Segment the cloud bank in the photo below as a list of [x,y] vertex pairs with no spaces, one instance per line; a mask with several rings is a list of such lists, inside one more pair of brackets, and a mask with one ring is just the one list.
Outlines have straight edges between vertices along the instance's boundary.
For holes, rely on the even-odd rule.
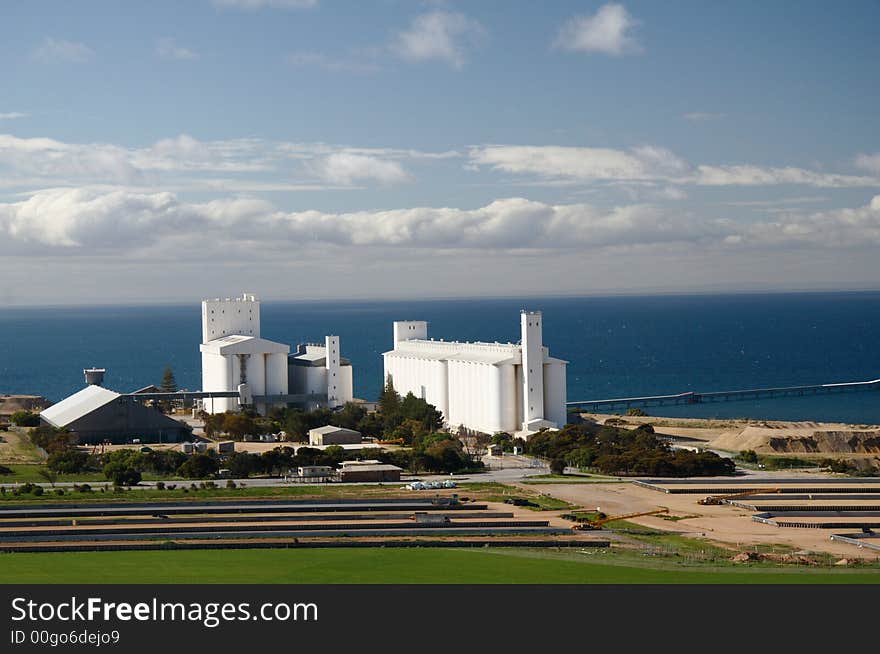
[[480,208],[427,207],[334,213],[311,210],[286,212],[261,199],[242,197],[225,198],[203,203],[183,202],[171,193],[106,192],[84,189],[46,189],[18,202],[0,204],[0,253],[7,255],[60,252],[138,252],[160,244],[164,250],[187,252],[193,256],[206,248],[205,234],[210,233],[213,246],[229,254],[250,248],[263,254],[317,245],[353,248],[378,247],[436,250],[452,249],[564,251],[613,247],[662,247],[670,244],[706,247],[863,247],[880,245],[880,194],[864,206],[822,212],[782,214],[763,222],[740,222],[727,219],[708,219],[643,203],[605,209],[582,203],[553,205],[521,198],[498,199]]

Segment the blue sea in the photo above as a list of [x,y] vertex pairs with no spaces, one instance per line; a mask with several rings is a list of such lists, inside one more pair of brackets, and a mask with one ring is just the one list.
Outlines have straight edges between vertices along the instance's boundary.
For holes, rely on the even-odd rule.
[[[541,309],[544,313],[544,340],[553,355],[567,360],[569,401],[696,391],[728,390],[866,380],[880,378],[880,292],[845,293],[811,293],[410,301],[268,302],[262,303],[262,336],[288,344],[321,341],[326,333],[340,334],[343,354],[354,363],[355,396],[375,400],[382,386],[382,352],[391,348],[393,320],[429,320],[430,337],[461,340],[518,341],[520,309]],[[172,366],[180,388],[200,388],[200,301],[187,306],[36,308],[0,308],[0,393],[34,393],[57,401],[83,387],[82,368],[93,366],[108,368],[105,386],[125,392],[160,381],[165,365]],[[871,392],[820,397],[783,399],[650,409],[657,414],[675,416],[833,421],[880,424],[880,395]]]

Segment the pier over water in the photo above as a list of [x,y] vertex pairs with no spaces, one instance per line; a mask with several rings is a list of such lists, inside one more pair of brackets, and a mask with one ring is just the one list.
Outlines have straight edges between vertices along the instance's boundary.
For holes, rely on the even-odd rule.
[[880,379],[866,381],[837,383],[814,385],[706,392],[689,392],[650,396],[589,400],[567,402],[567,406],[587,411],[600,412],[604,409],[702,404],[774,398],[814,396],[880,390]]

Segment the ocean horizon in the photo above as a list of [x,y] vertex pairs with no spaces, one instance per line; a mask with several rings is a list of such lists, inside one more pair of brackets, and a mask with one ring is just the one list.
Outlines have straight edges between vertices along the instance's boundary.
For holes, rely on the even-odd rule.
[[[880,310],[880,291],[802,291],[570,296],[405,300],[342,300],[262,301],[262,337],[289,344],[322,341],[326,334],[340,335],[342,354],[354,364],[354,396],[374,401],[383,384],[381,353],[390,349],[393,320],[428,320],[430,337],[439,339],[518,342],[520,309],[544,311],[544,341],[553,356],[568,360],[568,397],[570,401],[697,391],[701,392],[870,380],[880,377],[880,355],[874,347]],[[200,389],[201,297],[189,303],[84,306],[8,307],[0,311],[0,394],[37,394],[56,402],[83,387],[82,369],[91,366],[106,367],[106,386],[123,393],[160,381],[165,365],[171,365],[180,388]],[[871,424],[880,423],[875,392],[839,395],[655,408],[650,413],[666,416],[831,421]]]

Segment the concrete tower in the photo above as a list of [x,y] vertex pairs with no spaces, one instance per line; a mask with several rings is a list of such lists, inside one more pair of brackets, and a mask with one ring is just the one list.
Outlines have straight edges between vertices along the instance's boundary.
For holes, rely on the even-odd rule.
[[393,332],[394,346],[396,347],[399,342],[416,339],[426,340],[428,332],[428,323],[425,321],[395,321],[393,324]]
[[260,301],[253,295],[244,293],[241,298],[219,298],[202,300],[202,342],[204,343],[230,335],[236,335],[260,337]]
[[325,360],[325,364],[327,379],[327,393],[328,407],[333,408],[340,406],[344,403],[341,398],[341,385],[340,342],[339,336],[329,335],[325,337],[325,347],[326,353]]
[[521,311],[521,335],[523,383],[523,430],[527,431],[544,425],[544,360],[542,336],[542,315],[540,311]]

